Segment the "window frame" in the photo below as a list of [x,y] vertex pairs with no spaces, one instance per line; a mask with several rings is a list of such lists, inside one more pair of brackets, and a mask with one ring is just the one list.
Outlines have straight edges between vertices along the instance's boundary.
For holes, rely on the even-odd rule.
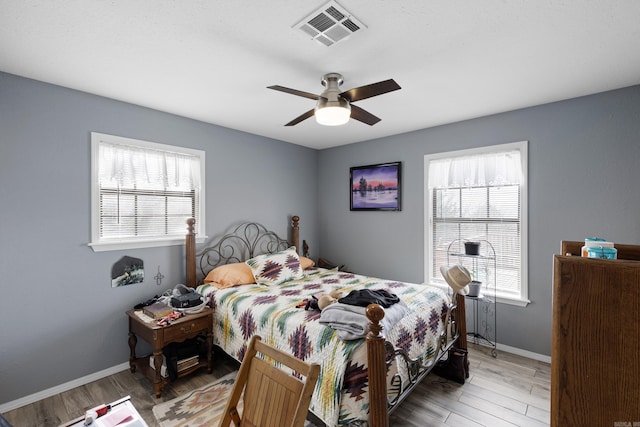
[[[100,239],[100,200],[99,177],[99,145],[101,141],[138,148],[171,152],[199,157],[200,163],[200,189],[196,201],[197,205],[196,209],[200,213],[195,225],[196,241],[200,244],[208,238],[205,234],[206,226],[206,215],[205,208],[206,204],[205,171],[205,165],[206,155],[205,151],[135,139],[100,133],[91,131],[91,239],[88,245],[96,252],[181,245],[185,244],[185,238],[176,236],[146,237],[111,239]],[[187,225],[185,221],[185,236],[187,232]]]
[[528,140],[510,143],[430,154],[424,155],[424,243],[425,263],[424,267],[425,283],[444,289],[449,290],[448,286],[444,280],[433,282],[430,278],[434,277],[431,260],[433,250],[432,246],[433,236],[433,211],[434,207],[432,193],[429,187],[429,166],[431,161],[442,159],[486,154],[517,150],[520,152],[520,157],[523,181],[520,186],[520,291],[518,296],[497,290],[496,296],[498,302],[524,307],[530,303],[528,295],[528,193]]

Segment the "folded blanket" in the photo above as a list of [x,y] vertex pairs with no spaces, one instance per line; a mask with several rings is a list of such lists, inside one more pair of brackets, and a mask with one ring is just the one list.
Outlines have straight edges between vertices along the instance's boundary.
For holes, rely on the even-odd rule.
[[[319,321],[320,323],[325,324],[338,331],[338,336],[343,340],[352,340],[362,338],[366,335],[369,329],[369,321],[366,315],[366,308],[342,303],[334,303],[325,308],[322,312]],[[383,328],[382,333],[389,331],[404,316],[408,309],[407,305],[402,301],[384,309],[385,316],[380,323]]]

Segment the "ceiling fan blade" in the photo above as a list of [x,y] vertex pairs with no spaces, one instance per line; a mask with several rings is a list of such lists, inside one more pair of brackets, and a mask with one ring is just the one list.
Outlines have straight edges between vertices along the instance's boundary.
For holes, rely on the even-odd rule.
[[267,88],[287,93],[307,98],[315,100],[318,100],[319,96],[315,94],[285,87],[277,85],[273,85],[268,87]]
[[357,106],[351,104],[351,118],[372,126],[382,120],[376,116]]
[[392,78],[384,81],[379,82],[351,89],[341,93],[340,95],[352,102],[358,101],[393,91],[401,89],[401,88]]
[[301,122],[314,115],[315,109],[311,109],[289,122],[290,123],[285,124],[285,126],[293,126]]

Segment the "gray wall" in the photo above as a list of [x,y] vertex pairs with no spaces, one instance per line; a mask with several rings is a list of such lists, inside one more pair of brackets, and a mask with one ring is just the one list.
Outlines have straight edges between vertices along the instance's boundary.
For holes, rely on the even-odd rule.
[[[243,220],[256,220],[285,235],[288,216],[301,215],[301,237],[310,242],[312,258],[322,255],[360,273],[414,282],[423,282],[423,158],[424,154],[524,140],[529,140],[529,294],[532,302],[526,309],[502,304],[498,308],[498,342],[542,354],[550,355],[552,256],[559,251],[559,240],[596,235],[624,243],[640,243],[640,196],[636,169],[640,162],[640,86],[326,150],[312,150],[6,74],[0,73],[0,342],[0,403],[8,402],[128,361],[126,308],[184,280],[183,246],[95,253],[87,245],[90,235],[90,131],[94,131],[205,150],[207,154],[207,234],[213,238]],[[401,212],[349,212],[348,167],[397,160],[403,161],[403,200]],[[112,289],[109,276],[112,264],[125,254],[145,260],[145,283]],[[159,265],[165,279],[159,288],[153,279]]]
[[[301,238],[309,240],[313,257],[318,252],[316,187],[301,178],[317,175],[317,151],[191,120],[132,105],[11,75],[0,73],[0,340],[0,403],[5,403],[126,362],[129,356],[126,310],[135,304],[184,281],[184,246],[94,253],[87,245],[90,238],[90,135],[92,131],[205,150],[207,163],[207,234],[213,238],[243,220],[257,221],[287,237],[289,216],[301,216]],[[143,259],[145,266],[145,283],[116,288],[110,288],[111,266],[125,254]],[[154,279],[159,267],[165,278],[161,286],[157,286]]]
[[[427,154],[525,140],[529,140],[529,297],[532,302],[525,308],[498,304],[498,343],[545,355],[551,355],[552,254],[559,253],[561,240],[581,240],[588,236],[601,236],[619,243],[640,244],[640,186],[637,181],[640,162],[640,85],[629,88],[447,125],[321,151],[319,156],[318,195],[319,236],[322,255],[358,273],[419,283],[424,282],[424,175],[423,158]],[[402,212],[349,212],[349,167],[390,161],[403,161]]]

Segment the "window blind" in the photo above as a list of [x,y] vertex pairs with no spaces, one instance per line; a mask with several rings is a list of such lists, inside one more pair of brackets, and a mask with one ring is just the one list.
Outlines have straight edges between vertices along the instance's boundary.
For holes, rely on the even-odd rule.
[[99,146],[100,165],[99,176],[100,239],[118,239],[139,237],[150,238],[169,236],[185,236],[185,218],[198,216],[196,190],[199,186],[199,158],[193,156],[170,152],[101,142]]
[[109,244],[121,242],[125,243],[184,238],[186,231],[186,218],[195,217],[197,226],[202,224],[201,205],[204,152],[101,134],[92,134],[93,151],[94,209],[94,224],[92,228],[92,245]]
[[475,279],[488,283],[495,283],[498,294],[508,298],[520,299],[527,293],[523,291],[523,190],[525,182],[520,149],[508,150],[457,156],[453,154],[428,161],[427,185],[431,211],[425,214],[429,216],[430,229],[428,268],[430,282],[441,282],[440,267],[454,261],[448,259],[449,251],[464,253],[463,241],[468,240],[488,241],[495,251],[496,267],[480,265],[478,271],[473,272]]

